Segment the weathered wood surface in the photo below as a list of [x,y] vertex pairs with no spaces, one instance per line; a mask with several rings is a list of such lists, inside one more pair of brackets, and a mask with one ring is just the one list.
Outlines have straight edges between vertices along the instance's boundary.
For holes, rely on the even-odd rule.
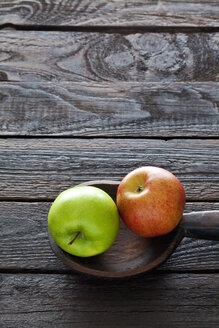
[[[217,1],[135,0],[93,0],[2,0],[0,4],[0,24],[15,24],[38,29],[76,30],[85,32],[0,31],[0,136],[31,136],[35,138],[0,139],[0,273],[0,328],[51,327],[121,327],[121,322],[127,327],[176,328],[216,328],[219,322],[218,293],[219,243],[185,238],[168,261],[152,273],[134,279],[114,281],[104,281],[69,273],[69,269],[55,257],[50,248],[47,235],[47,216],[51,201],[64,189],[91,179],[111,179],[120,180],[126,173],[139,166],[146,165],[161,166],[170,170],[178,176],[186,188],[187,198],[186,211],[219,209],[219,148],[218,139],[146,140],[140,137],[219,137],[218,53],[219,37],[211,28],[218,26],[219,10]],[[89,137],[78,139],[37,139],[37,136],[58,136]],[[117,137],[113,139],[91,139],[96,136]],[[169,33],[160,33],[163,26]],[[205,31],[205,33],[189,33],[196,31]],[[150,30],[157,33],[142,33]],[[182,30],[184,33],[170,33]]]
[[153,328],[161,327],[165,328],[176,327],[183,328],[187,327],[194,328],[216,328],[219,321],[218,295],[219,283],[219,274],[182,274],[150,275],[137,278],[139,279],[110,281],[104,283],[102,280],[88,279],[77,276],[44,274],[38,275],[33,274],[29,275],[20,274],[14,275],[3,273],[0,277],[0,295],[1,327],[14,328],[30,328],[30,323],[35,327],[63,327],[67,328],[74,326],[86,328],[107,327],[121,327],[121,321],[123,327],[131,327],[142,328],[146,326]]
[[189,136],[219,136],[219,84],[215,82],[189,83],[125,83],[83,83],[61,82],[57,83],[43,82],[22,83],[2,82],[0,92],[0,135],[11,135],[34,136],[39,135],[43,136],[52,135],[57,136],[61,135],[70,136],[122,136],[139,137],[154,136],[158,137]]
[[0,31],[0,80],[17,81],[76,81],[83,82],[106,81],[155,82],[178,81],[219,81],[218,49],[219,45],[219,33],[191,33],[187,34],[179,33],[175,34],[163,33],[111,34],[97,33],[48,32],[30,31]]
[[0,3],[0,24],[8,23],[30,25],[43,25],[94,26],[110,25],[119,26],[128,26],[132,25],[149,26],[218,26],[219,9],[217,1],[213,0],[188,0],[184,1],[166,0],[148,0],[150,1],[140,0],[137,1],[133,0],[114,0],[110,1],[104,0],[83,0],[81,1],[75,0],[5,0]]
[[[14,270],[22,272],[24,270],[36,270],[44,272],[48,271],[61,272],[69,272],[69,268],[56,258],[51,249],[48,241],[47,228],[47,219],[48,213],[51,203],[46,202],[40,203],[4,202],[0,202],[0,211],[1,215],[0,228],[1,233],[0,244],[0,270]],[[159,267],[156,271],[180,271],[184,272],[204,270],[206,271],[219,270],[219,244],[216,242],[199,240],[184,238],[181,243],[166,263]],[[185,212],[199,211],[204,210],[219,210],[219,203],[186,203]]]
[[171,171],[181,180],[185,187],[187,200],[219,200],[219,145],[218,140],[172,140],[164,141],[160,140],[128,139],[60,139],[56,138],[48,139],[0,139],[0,148],[1,152],[0,161],[0,199],[53,199],[64,189],[89,180],[99,180],[103,179],[120,180],[129,172],[137,167],[148,165],[160,166]]

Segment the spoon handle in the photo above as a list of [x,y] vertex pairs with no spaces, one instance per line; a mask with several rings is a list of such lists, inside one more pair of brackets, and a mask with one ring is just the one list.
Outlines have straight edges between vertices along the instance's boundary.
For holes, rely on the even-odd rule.
[[183,230],[184,234],[184,236],[193,238],[219,241],[219,211],[204,211],[200,212],[193,212],[188,214],[184,214],[181,221],[180,225]]

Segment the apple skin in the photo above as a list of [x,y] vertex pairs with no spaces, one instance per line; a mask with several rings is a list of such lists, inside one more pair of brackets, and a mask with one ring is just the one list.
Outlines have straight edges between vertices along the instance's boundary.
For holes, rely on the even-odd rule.
[[[61,193],[55,200],[50,209],[48,216],[48,226],[51,234],[56,243],[65,251],[73,255],[84,257],[93,256],[102,253],[108,249],[116,239],[119,229],[119,213],[116,205],[110,196],[102,190],[98,188],[90,186],[80,186],[68,189]],[[79,232],[81,232],[79,236],[70,244]]]
[[154,237],[166,234],[172,231],[178,224],[183,214],[186,198],[184,188],[180,182],[173,174],[166,170],[161,168],[150,166],[146,166],[138,168],[127,174],[121,182],[118,188],[116,201],[122,219],[129,229],[138,235],[145,237]]

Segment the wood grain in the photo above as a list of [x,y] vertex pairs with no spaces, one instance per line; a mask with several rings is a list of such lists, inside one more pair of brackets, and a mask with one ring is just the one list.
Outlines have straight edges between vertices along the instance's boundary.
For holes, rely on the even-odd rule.
[[146,165],[152,165],[165,168],[174,173],[183,182],[188,200],[219,200],[219,148],[218,140],[168,140],[170,141],[135,139],[126,140],[120,139],[56,139],[39,139],[0,139],[1,154],[0,161],[0,199],[53,199],[64,189],[89,180],[102,180],[107,179],[120,180],[129,172],[138,167]]
[[191,33],[187,34],[149,33],[124,34],[114,33],[89,33],[22,31],[0,31],[0,80],[31,82],[36,81],[55,81],[100,82],[104,81],[113,82],[123,81],[128,82],[155,82],[180,81],[219,81],[218,51],[219,41],[219,33]]
[[118,136],[143,137],[150,136],[162,137],[197,136],[205,137],[212,136],[219,136],[219,84],[215,82],[189,83],[131,83],[126,82],[108,83],[83,83],[61,82],[57,83],[41,82],[24,83],[2,82],[0,93],[0,135],[43,136]]
[[121,321],[125,327],[134,327],[138,328],[148,326],[152,328],[161,327],[165,328],[176,327],[183,328],[187,326],[193,328],[215,328],[219,320],[218,311],[218,304],[219,274],[182,274],[148,275],[138,279],[110,281],[104,283],[102,280],[91,280],[76,276],[44,274],[38,275],[18,275],[2,274],[0,278],[0,289],[1,297],[0,301],[1,315],[0,323],[2,328],[30,328],[30,321],[37,328],[46,327],[62,327],[69,328],[73,326],[86,328],[107,327],[121,327]]
[[[69,272],[69,268],[56,258],[51,249],[48,241],[47,228],[47,219],[48,213],[51,203],[46,202],[44,203],[0,202],[0,211],[1,215],[0,228],[1,232],[0,245],[0,270],[17,270],[15,271],[30,270],[64,272]],[[186,272],[204,270],[206,271],[219,270],[219,243],[212,241],[208,241],[185,238],[184,239],[166,263],[155,270],[159,271],[170,272],[179,271]],[[186,203],[185,212],[199,211],[204,210],[219,210],[219,203],[209,203],[202,202],[198,203]]]
[[183,1],[169,0],[165,1],[161,0],[152,0],[148,1],[142,0],[129,0],[125,1],[121,0],[114,0],[110,1],[104,0],[80,0],[10,0],[4,0],[0,5],[0,24],[8,23],[28,25],[42,25],[49,26],[53,25],[82,26],[102,26],[106,25],[117,26],[127,26],[131,25],[150,26],[218,26],[219,9],[215,0],[189,0]]
[[56,138],[48,139],[10,139],[0,139],[0,148],[1,152],[0,161],[0,199],[53,199],[64,189],[89,180],[120,180],[129,172],[138,167],[146,165],[152,165],[168,169],[178,177],[184,185],[186,192],[187,200],[219,200],[219,147],[218,140],[173,140],[165,141],[159,140],[129,139],[125,140],[121,139],[60,139]]

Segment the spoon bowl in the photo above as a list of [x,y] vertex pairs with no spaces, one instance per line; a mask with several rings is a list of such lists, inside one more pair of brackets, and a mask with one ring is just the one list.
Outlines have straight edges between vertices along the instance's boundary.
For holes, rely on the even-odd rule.
[[[156,267],[167,260],[184,236],[193,233],[192,237],[199,237],[197,234],[197,227],[194,227],[194,223],[189,220],[190,224],[190,229],[186,230],[186,226],[188,229],[188,223],[185,215],[178,226],[170,233],[160,237],[148,238],[141,237],[131,232],[125,225],[121,219],[120,222],[120,228],[118,236],[113,245],[105,252],[97,256],[85,258],[77,257],[69,254],[62,250],[54,241],[50,233],[49,234],[49,239],[51,247],[55,254],[73,270],[92,275],[97,277],[114,278],[130,277],[138,274],[146,272]],[[107,192],[113,199],[115,202],[117,189],[120,182],[114,181],[104,181],[92,181],[81,184],[82,185],[88,185],[97,187]],[[218,229],[216,234],[214,228],[211,237],[203,239],[218,239]],[[196,212],[200,215],[207,212]],[[218,213],[216,213],[217,217],[218,219]]]

